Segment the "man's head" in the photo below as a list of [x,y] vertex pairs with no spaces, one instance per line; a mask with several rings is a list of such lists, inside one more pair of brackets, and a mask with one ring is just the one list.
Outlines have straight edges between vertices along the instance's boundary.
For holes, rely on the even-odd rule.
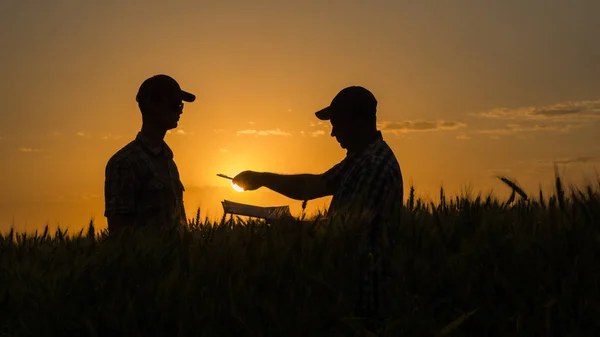
[[342,148],[348,149],[361,142],[363,138],[376,131],[376,119],[377,101],[372,93],[363,87],[357,86],[351,86],[341,90],[334,98],[329,106],[315,113],[316,117],[322,120],[330,120],[332,127],[332,131],[331,136],[336,138]]
[[196,97],[192,94],[182,90],[178,82],[168,75],[160,74],[146,79],[141,85],[138,91],[136,98],[141,111],[144,123],[149,123],[159,128],[167,130],[177,127],[179,117],[183,112],[183,102],[194,102]]

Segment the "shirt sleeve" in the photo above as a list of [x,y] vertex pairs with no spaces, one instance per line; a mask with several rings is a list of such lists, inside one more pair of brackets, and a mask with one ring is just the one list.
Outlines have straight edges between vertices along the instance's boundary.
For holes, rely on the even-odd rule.
[[379,162],[377,158],[371,157],[368,162],[360,166],[359,169],[352,173],[352,177],[349,178],[352,183],[352,188],[349,192],[344,207],[348,207],[349,210],[360,210],[367,211],[366,216],[370,218],[373,214],[378,213],[389,193],[389,189],[386,181],[388,170],[386,166]]
[[342,161],[335,165],[321,175],[325,178],[328,189],[332,191],[335,191],[339,189],[341,181],[344,176],[349,173],[347,168],[348,168],[347,158],[342,160]]
[[135,207],[135,174],[131,165],[125,158],[120,160],[110,160],[106,167],[105,180],[105,216],[116,214],[133,214]]

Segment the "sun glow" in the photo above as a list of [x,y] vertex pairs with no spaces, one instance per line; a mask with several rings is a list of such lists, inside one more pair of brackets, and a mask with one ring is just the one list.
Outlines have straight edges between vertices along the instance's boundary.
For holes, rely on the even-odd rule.
[[231,185],[234,190],[238,192],[243,192],[244,190],[243,188],[239,186],[232,182],[231,181]]

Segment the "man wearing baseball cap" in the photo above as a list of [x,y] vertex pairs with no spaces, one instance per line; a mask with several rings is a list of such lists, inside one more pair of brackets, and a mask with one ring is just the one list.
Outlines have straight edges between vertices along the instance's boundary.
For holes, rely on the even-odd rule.
[[175,79],[167,75],[159,74],[146,79],[139,88],[136,98],[142,117],[142,126],[135,139],[116,152],[108,161],[105,172],[105,216],[107,217],[109,233],[115,233],[126,227],[133,228],[145,227],[162,228],[173,228],[187,223],[183,202],[184,187],[180,179],[178,169],[173,159],[173,153],[164,140],[167,131],[177,127],[180,116],[183,112],[184,102],[195,102],[195,95],[183,90]]
[[[399,225],[403,203],[403,181],[400,167],[392,150],[384,140],[381,133],[376,127],[376,117],[377,101],[371,91],[359,86],[352,86],[339,91],[329,106],[315,113],[320,120],[329,120],[332,126],[331,136],[336,138],[341,147],[347,150],[346,158],[322,174],[307,174],[285,175],[263,172],[245,171],[234,177],[233,182],[247,191],[265,187],[295,200],[309,200],[333,194],[327,217],[335,217],[341,215],[368,225],[367,230],[369,239],[363,252],[360,270],[356,314],[374,318],[376,323],[380,302],[385,300],[385,296],[381,296],[379,280],[388,271],[395,242],[395,233]],[[370,265],[369,253],[375,257],[375,269]],[[382,241],[384,230],[388,231],[387,242]]]
[[233,182],[247,191],[265,187],[295,200],[309,200],[330,195],[333,195],[328,214],[332,215],[337,214],[360,213],[372,219],[376,218],[388,221],[399,221],[399,211],[402,205],[403,193],[403,182],[400,167],[392,150],[383,139],[382,134],[376,127],[376,119],[377,101],[371,91],[359,86],[352,86],[343,89],[335,96],[330,105],[315,113],[317,119],[330,121],[332,128],[331,136],[336,138],[341,147],[347,150],[346,158],[322,174],[307,174],[285,175],[263,172],[245,171],[234,177]]

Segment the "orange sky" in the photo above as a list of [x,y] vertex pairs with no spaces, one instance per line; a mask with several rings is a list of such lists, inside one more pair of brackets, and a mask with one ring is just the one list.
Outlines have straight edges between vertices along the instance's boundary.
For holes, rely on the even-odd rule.
[[[379,100],[379,119],[385,137],[400,162],[407,190],[413,182],[417,191],[435,198],[442,183],[452,195],[469,186],[476,192],[493,190],[502,196],[508,191],[493,176],[507,173],[534,194],[540,184],[545,187],[552,183],[552,161],[562,161],[561,170],[573,182],[593,177],[600,158],[600,45],[598,41],[600,3],[594,0],[552,1],[413,1],[170,1],[33,1],[7,0],[0,2],[1,73],[0,160],[0,230],[5,231],[12,223],[19,231],[39,228],[47,223],[80,229],[93,215],[101,228],[107,224],[103,214],[104,167],[109,157],[134,137],[142,121],[134,98],[141,81],[155,73],[166,73],[176,78],[185,89],[197,94],[197,101],[186,105],[179,127],[167,136],[186,188],[185,200],[190,217],[199,204],[213,216],[221,216],[220,199],[264,205],[289,204],[296,215],[302,204],[268,191],[235,193],[217,173],[232,175],[246,169],[288,173],[321,173],[342,159],[345,153],[329,135],[329,124],[318,124],[313,112],[327,105],[338,91],[349,84],[368,87]],[[309,202],[309,210],[328,205],[329,198]]]

